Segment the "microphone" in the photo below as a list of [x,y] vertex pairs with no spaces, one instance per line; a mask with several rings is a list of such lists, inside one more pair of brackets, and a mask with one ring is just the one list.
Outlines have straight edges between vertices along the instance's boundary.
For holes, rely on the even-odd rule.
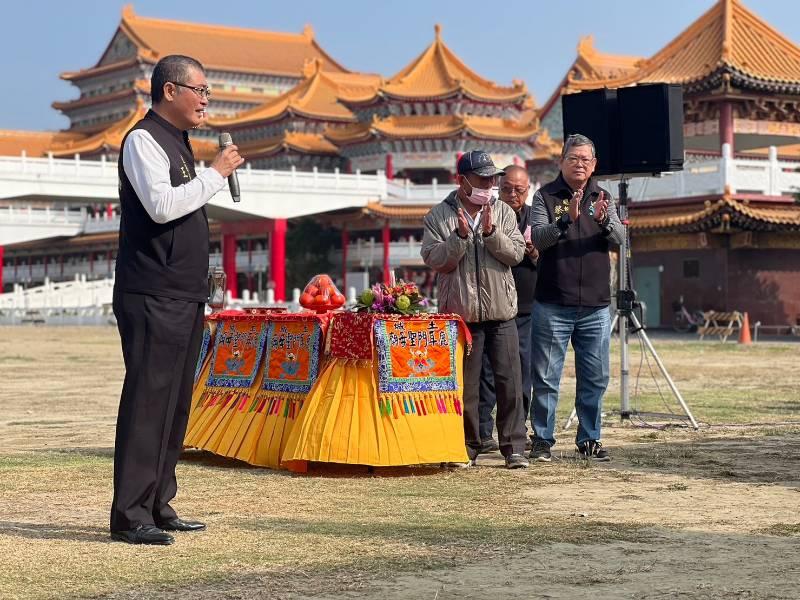
[[[240,202],[240,191],[237,173],[235,170],[228,176],[228,184],[231,195],[234,202]],[[219,136],[219,147],[222,149],[233,144],[230,133],[221,133]]]

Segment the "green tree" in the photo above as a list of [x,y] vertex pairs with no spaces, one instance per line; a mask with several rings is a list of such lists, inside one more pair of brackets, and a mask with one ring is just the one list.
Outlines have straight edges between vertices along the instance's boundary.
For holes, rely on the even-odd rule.
[[341,239],[338,231],[322,225],[311,218],[305,218],[289,224],[286,242],[286,281],[287,291],[296,288],[303,289],[311,277],[320,273],[330,273],[333,267],[328,255],[331,249],[337,246]]

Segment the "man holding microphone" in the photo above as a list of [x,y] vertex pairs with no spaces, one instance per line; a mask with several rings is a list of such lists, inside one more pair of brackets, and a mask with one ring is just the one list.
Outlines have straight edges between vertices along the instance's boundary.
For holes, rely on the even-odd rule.
[[177,492],[175,468],[183,444],[203,327],[204,306],[208,293],[209,235],[205,204],[224,187],[225,179],[244,162],[233,144],[220,151],[209,168],[196,175],[194,158],[187,131],[203,124],[210,94],[203,66],[190,56],[170,55],[157,62],[151,77],[152,109],[126,134],[119,156],[120,202],[122,211],[113,300],[126,370],[117,423],[114,462],[114,489],[110,525],[112,539],[135,544],[169,545],[175,540],[167,531],[195,531],[205,529],[205,524],[180,519],[169,503]]

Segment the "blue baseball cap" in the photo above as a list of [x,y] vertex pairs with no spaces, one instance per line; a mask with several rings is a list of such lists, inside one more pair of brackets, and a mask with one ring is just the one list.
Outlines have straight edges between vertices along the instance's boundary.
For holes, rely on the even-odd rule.
[[457,162],[457,173],[461,175],[465,175],[469,173],[474,173],[481,177],[489,177],[499,175],[505,175],[505,172],[495,166],[489,154],[481,150],[475,150],[464,153]]

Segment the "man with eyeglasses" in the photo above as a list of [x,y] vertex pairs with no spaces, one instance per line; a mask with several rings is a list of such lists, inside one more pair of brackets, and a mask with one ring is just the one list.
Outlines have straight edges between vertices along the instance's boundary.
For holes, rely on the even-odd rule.
[[[526,169],[517,165],[510,165],[504,168],[505,175],[500,178],[499,198],[514,210],[518,227],[525,241],[526,247],[522,261],[511,269],[515,284],[518,310],[515,320],[518,334],[523,406],[523,422],[529,418],[531,398],[531,316],[536,283],[538,252],[531,240],[531,223],[530,206],[526,203],[530,190],[530,179]],[[497,443],[492,436],[494,424],[492,414],[495,404],[494,380],[491,365],[484,354],[480,393],[480,431],[482,442],[482,454],[498,449]]]
[[610,194],[598,186],[592,176],[596,163],[594,143],[585,136],[577,134],[568,136],[563,146],[558,177],[537,191],[532,204],[532,239],[540,254],[532,323],[533,415],[534,439],[530,457],[531,461],[550,462],[551,448],[555,443],[554,430],[560,383],[567,346],[571,339],[575,355],[576,385],[575,406],[579,421],[575,442],[579,456],[588,460],[607,461],[610,457],[600,441],[602,400],[609,381],[610,293],[610,248],[621,243],[624,232]]
[[118,163],[121,218],[113,300],[126,369],[117,422],[114,461],[114,488],[110,524],[112,539],[134,544],[172,545],[174,538],[167,531],[198,531],[206,528],[203,523],[181,519],[169,504],[177,492],[175,467],[182,448],[203,328],[204,307],[208,294],[209,234],[205,205],[224,186],[226,177],[244,162],[233,145],[219,152],[210,167],[196,175],[194,157],[187,131],[203,124],[210,95],[203,66],[191,57],[172,55],[162,59],[155,65],[151,79],[152,109],[124,136]]
[[481,448],[479,424],[479,382],[484,351],[488,354],[494,372],[497,402],[497,421],[499,445],[508,469],[527,468],[528,463],[524,456],[526,434],[523,416],[517,330],[513,320],[517,312],[517,300],[511,268],[519,263],[525,251],[525,243],[511,208],[494,197],[495,178],[502,174],[485,151],[473,150],[461,156],[457,164],[457,180],[459,187],[425,216],[421,255],[425,263],[437,273],[439,311],[447,313],[456,313],[464,319],[472,335],[473,343],[472,351],[464,360],[464,427],[469,466],[474,465]]

